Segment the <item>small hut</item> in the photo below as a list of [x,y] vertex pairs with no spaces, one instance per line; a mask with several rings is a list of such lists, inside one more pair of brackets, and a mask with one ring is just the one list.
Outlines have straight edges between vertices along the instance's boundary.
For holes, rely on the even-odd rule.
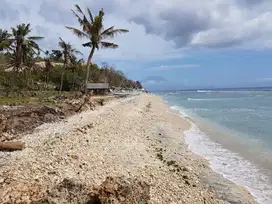
[[107,83],[88,83],[86,87],[88,93],[93,92],[91,93],[98,94],[107,94],[110,90],[109,84]]

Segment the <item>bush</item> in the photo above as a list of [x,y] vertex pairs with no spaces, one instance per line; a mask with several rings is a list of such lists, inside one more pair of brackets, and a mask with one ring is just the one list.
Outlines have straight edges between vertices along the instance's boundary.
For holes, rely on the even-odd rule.
[[[62,72],[64,72],[63,87],[62,91],[81,91],[84,87],[85,80],[86,66],[72,67],[68,67],[65,71],[64,66],[57,65],[51,70],[46,70],[45,68],[41,68],[25,69],[19,72],[11,71],[8,72],[0,69],[0,86],[1,90],[4,90],[7,94],[12,91],[27,90],[53,90],[51,89],[59,90]],[[135,88],[142,88],[141,84],[137,80],[137,82],[127,79],[125,75],[120,71],[116,70],[111,66],[105,64],[100,68],[95,64],[90,67],[90,76],[89,81],[93,83],[108,83],[112,87]]]

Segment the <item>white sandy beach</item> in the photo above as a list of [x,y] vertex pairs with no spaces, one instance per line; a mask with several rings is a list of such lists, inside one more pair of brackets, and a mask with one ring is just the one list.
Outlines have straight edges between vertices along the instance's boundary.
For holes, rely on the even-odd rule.
[[[196,204],[203,203],[236,203],[247,204],[256,203],[253,198],[245,188],[236,185],[211,170],[207,161],[191,152],[185,143],[183,133],[190,128],[190,123],[168,107],[159,97],[147,94],[143,94],[138,96],[112,101],[102,107],[75,115],[65,120],[55,123],[45,124],[39,127],[31,134],[23,136],[21,141],[25,142],[26,147],[23,151],[11,152],[0,152],[0,203],[36,203],[48,197],[48,193],[64,180],[75,181],[92,191],[93,187],[99,185],[109,176],[113,177],[134,178],[147,183],[150,187],[150,199],[147,203],[177,204],[182,203]],[[48,203],[87,203],[87,201],[79,198],[69,201],[65,193],[60,193],[56,196],[48,198]],[[83,196],[79,193],[75,197]],[[126,203],[121,201],[118,203]]]

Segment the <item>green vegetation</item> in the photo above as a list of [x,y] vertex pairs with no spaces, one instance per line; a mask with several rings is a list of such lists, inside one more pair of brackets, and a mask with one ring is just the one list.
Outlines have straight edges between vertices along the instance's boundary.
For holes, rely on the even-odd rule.
[[118,48],[117,44],[105,41],[107,39],[114,38],[117,34],[129,32],[125,29],[115,29],[113,26],[104,30],[103,22],[105,13],[102,8],[97,15],[93,17],[91,11],[87,8],[87,16],[78,5],[75,5],[76,11],[72,10],[78,21],[81,29],[65,26],[81,39],[87,39],[86,43],[82,44],[83,47],[90,47],[90,53],[86,64],[81,52],[72,47],[70,43],[60,39],[57,50],[44,51],[39,47],[38,42],[44,39],[39,36],[31,36],[31,24],[21,24],[11,28],[10,31],[0,29],[0,96],[11,96],[14,92],[29,91],[84,91],[87,82],[98,82],[109,83],[111,87],[136,88],[142,88],[140,81],[134,81],[127,79],[123,73],[106,63],[99,67],[98,65],[92,63],[92,58],[95,51],[104,48]]
[[62,91],[63,84],[63,80],[65,72],[69,63],[71,64],[71,59],[75,59],[77,57],[74,55],[78,54],[82,54],[81,52],[71,47],[73,46],[69,43],[67,43],[60,38],[60,40],[59,44],[60,50],[54,50],[52,51],[55,56],[57,60],[63,61],[63,67],[61,75],[60,91]]

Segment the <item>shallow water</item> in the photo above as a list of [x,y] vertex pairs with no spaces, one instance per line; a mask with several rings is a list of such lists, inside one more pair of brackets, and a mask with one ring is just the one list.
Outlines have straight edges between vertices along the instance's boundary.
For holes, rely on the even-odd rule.
[[172,108],[178,110],[182,115],[191,119],[193,124],[192,129],[186,132],[185,138],[191,149],[209,160],[213,169],[238,184],[245,186],[256,198],[259,203],[272,203],[272,89],[236,90],[228,89],[230,90],[219,90],[181,91],[158,93]]

